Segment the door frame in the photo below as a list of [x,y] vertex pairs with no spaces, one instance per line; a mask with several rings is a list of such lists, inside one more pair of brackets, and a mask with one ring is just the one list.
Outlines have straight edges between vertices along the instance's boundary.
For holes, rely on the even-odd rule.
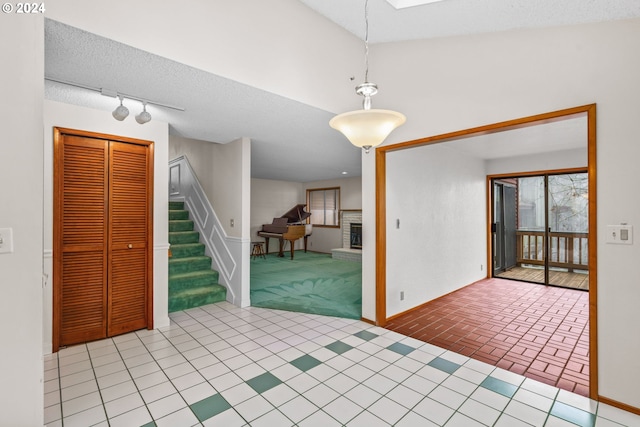
[[[385,326],[388,320],[386,310],[386,249],[386,153],[451,141],[476,135],[499,132],[505,130],[521,128],[562,120],[574,116],[586,116],[587,126],[587,161],[589,200],[588,204],[590,249],[589,254],[589,318],[590,398],[598,400],[597,298],[597,201],[596,184],[597,180],[596,167],[596,103],[580,106],[497,123],[375,148],[376,184],[375,210],[376,236],[376,299],[376,325]],[[491,227],[487,227],[487,258],[491,257],[490,243],[491,239]],[[486,202],[487,218],[490,218],[490,202]]]
[[[496,246],[498,246],[497,242],[500,242],[499,252],[501,263],[499,269],[505,270],[511,266],[506,266],[507,262],[506,249],[504,244],[506,239],[505,238],[504,230],[506,229],[505,200],[505,188],[512,188],[517,190],[517,186],[505,180],[499,178],[495,179],[491,179],[489,183],[491,185],[490,192],[490,202],[492,217],[490,218],[489,225],[492,231],[492,254],[491,263],[486,265],[491,266],[491,274],[495,275],[496,269],[495,262],[497,253],[493,243],[496,242]],[[500,195],[501,220],[499,228],[496,220],[496,187],[501,187]]]
[[[491,209],[488,210],[488,234],[492,234],[493,210],[492,204],[494,196],[492,182],[512,178],[541,177],[545,177],[545,192],[548,192],[547,185],[548,176],[554,175],[579,174],[577,173],[589,174],[589,169],[584,167],[578,167],[576,168],[567,168],[550,170],[519,172],[491,175],[487,175],[487,193],[488,199]],[[546,221],[545,230],[545,253],[549,253],[550,240],[548,236],[548,193],[545,196],[545,215]],[[544,283],[536,282],[532,282],[539,284],[549,286],[558,286],[549,283],[549,274],[548,255],[545,260],[545,266]],[[488,240],[488,260],[492,262],[493,256],[493,239]],[[494,269],[488,269],[488,277],[497,277]],[[589,253],[592,250],[590,241],[589,246]],[[589,221],[589,232],[591,232],[591,224]],[[591,268],[591,259],[589,259],[589,268]],[[591,214],[590,208],[588,214]],[[589,280],[591,286],[591,277]],[[591,234],[589,238],[591,241]]]
[[145,146],[148,147],[147,184],[148,197],[147,224],[147,258],[146,273],[147,277],[146,292],[146,307],[147,329],[153,329],[154,320],[153,315],[153,282],[153,236],[154,162],[154,142],[140,139],[61,127],[54,127],[53,148],[53,270],[52,291],[53,295],[52,320],[52,352],[56,353],[60,349],[61,317],[61,296],[62,278],[61,263],[62,243],[61,236],[62,198],[62,176],[58,172],[61,168],[61,152],[64,135],[78,136]]

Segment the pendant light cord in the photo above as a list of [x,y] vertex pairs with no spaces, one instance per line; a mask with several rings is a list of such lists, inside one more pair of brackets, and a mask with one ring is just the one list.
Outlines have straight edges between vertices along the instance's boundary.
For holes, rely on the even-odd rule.
[[368,56],[369,58],[369,50],[368,41],[369,33],[368,10],[368,0],[365,0],[365,56],[365,77],[364,82],[368,82],[369,61]]

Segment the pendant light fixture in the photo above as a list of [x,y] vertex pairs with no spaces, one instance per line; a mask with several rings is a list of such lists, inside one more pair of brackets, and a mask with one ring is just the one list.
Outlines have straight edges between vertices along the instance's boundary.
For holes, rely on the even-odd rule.
[[402,114],[391,110],[371,109],[371,97],[377,93],[378,89],[376,84],[368,81],[369,62],[368,57],[368,34],[369,30],[368,17],[368,0],[365,1],[365,81],[354,88],[357,94],[363,96],[363,109],[343,113],[336,116],[330,120],[329,125],[344,134],[353,145],[364,149],[365,153],[369,153],[370,148],[380,145],[394,129],[405,123],[406,117]]

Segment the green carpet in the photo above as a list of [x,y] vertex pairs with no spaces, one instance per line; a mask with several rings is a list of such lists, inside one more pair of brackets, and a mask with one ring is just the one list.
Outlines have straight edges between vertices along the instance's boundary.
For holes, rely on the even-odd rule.
[[356,319],[361,319],[361,290],[362,272],[361,263],[331,259],[331,254],[326,254],[296,251],[293,261],[288,255],[283,258],[278,257],[273,253],[266,256],[266,259],[260,257],[251,259],[250,290],[251,306]]

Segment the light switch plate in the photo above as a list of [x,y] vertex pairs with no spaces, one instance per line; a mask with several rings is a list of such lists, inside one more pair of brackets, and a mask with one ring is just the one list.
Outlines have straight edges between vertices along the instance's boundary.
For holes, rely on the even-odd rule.
[[605,241],[609,244],[624,244],[629,245],[633,244],[633,227],[630,225],[623,224],[625,225],[607,225],[607,231]]
[[0,254],[5,253],[13,253],[13,243],[12,228],[0,228]]

